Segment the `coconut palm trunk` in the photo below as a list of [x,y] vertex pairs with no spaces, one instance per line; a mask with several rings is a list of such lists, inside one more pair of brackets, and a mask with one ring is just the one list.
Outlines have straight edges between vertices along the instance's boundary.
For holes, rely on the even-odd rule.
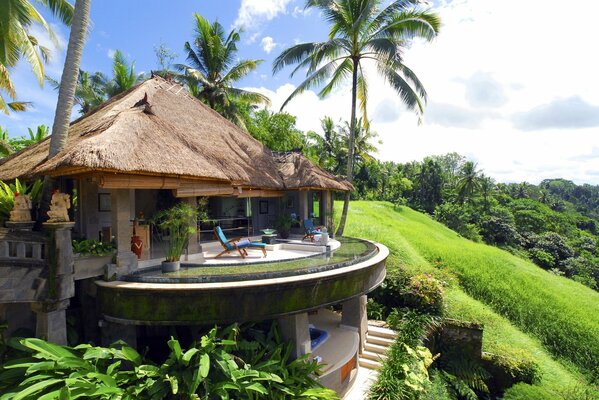
[[[66,56],[61,79],[57,104],[50,142],[48,158],[52,158],[62,150],[67,143],[71,114],[74,102],[74,98],[84,45],[86,39],[90,16],[91,0],[77,0],[75,5]],[[55,182],[53,177],[45,176],[40,209],[38,215],[38,221],[45,220],[47,211],[49,207],[51,195]]]
[[[349,183],[353,183],[354,151],[355,143],[356,121],[357,86],[359,59],[353,59],[352,84],[352,99],[351,114],[349,138],[348,148],[347,171],[347,175],[346,179]],[[351,193],[350,191],[345,191],[343,210],[338,228],[336,232],[336,236],[343,236],[343,234],[347,218]]]

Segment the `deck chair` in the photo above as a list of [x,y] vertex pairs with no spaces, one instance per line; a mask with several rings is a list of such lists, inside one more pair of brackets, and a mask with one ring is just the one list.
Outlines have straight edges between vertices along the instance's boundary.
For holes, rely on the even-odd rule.
[[303,222],[303,226],[305,231],[305,235],[302,239],[302,241],[308,238],[313,242],[315,241],[315,237],[313,237],[317,234],[321,234],[321,227],[314,227],[314,225],[312,219],[305,219]]
[[216,226],[214,230],[215,235],[223,247],[225,249],[214,258],[217,258],[228,253],[237,251],[243,259],[248,255],[246,248],[253,248],[262,250],[265,258],[267,256],[266,249],[266,244],[257,242],[251,242],[249,238],[244,238],[238,237],[228,240],[220,226]]

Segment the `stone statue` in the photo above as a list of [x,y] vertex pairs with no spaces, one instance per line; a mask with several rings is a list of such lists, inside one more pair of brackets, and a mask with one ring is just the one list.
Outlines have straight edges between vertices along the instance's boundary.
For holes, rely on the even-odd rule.
[[71,207],[70,200],[70,194],[61,193],[57,190],[55,190],[52,195],[50,209],[47,214],[49,218],[48,222],[53,223],[66,222],[70,222],[67,210]]
[[20,195],[20,193],[16,192],[14,198],[14,202],[13,209],[10,213],[9,221],[14,222],[31,222],[31,211],[32,205],[31,200],[29,195]]

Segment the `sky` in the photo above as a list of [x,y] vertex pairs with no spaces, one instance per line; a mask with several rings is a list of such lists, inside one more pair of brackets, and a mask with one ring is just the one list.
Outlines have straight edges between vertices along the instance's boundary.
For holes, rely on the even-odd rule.
[[[566,178],[578,183],[599,184],[599,56],[597,52],[599,2],[591,0],[572,0],[566,3],[555,0],[439,0],[427,6],[440,15],[443,24],[440,35],[432,42],[415,41],[405,52],[405,64],[414,70],[427,89],[428,101],[422,123],[402,105],[400,99],[377,74],[371,65],[365,65],[370,85],[368,108],[372,129],[379,134],[378,158],[386,161],[407,162],[431,155],[457,152],[476,162],[480,170],[500,182],[538,182],[550,178]],[[82,69],[110,74],[112,54],[119,48],[140,72],[159,68],[153,48],[162,43],[179,55],[175,62],[184,63],[183,44],[193,38],[193,13],[197,12],[210,20],[218,20],[226,29],[243,28],[238,57],[265,60],[238,85],[270,96],[272,110],[277,110],[302,79],[301,73],[290,79],[288,70],[272,75],[272,61],[284,49],[297,43],[325,40],[329,29],[316,10],[304,9],[304,0],[182,0],[165,3],[152,0],[140,1],[97,0],[92,3],[92,25],[83,55]],[[11,136],[19,136],[40,124],[52,125],[57,93],[49,84],[41,88],[26,64],[22,63],[11,72],[20,100],[33,101],[34,107],[31,111],[0,116],[0,126],[7,128]],[[291,101],[284,110],[296,116],[298,129],[320,131],[320,119],[327,115],[340,122],[349,119],[351,101],[349,83],[322,100],[311,90]],[[58,35],[58,49],[46,37],[41,40],[52,48],[54,57],[46,67],[47,76],[60,77],[69,30],[45,13]]]

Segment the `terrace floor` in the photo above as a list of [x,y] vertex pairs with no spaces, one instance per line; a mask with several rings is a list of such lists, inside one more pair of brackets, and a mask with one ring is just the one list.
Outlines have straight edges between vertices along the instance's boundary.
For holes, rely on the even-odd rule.
[[[182,257],[182,262],[186,264],[199,265],[205,264],[216,265],[226,265],[260,263],[278,261],[284,261],[304,258],[324,253],[338,249],[341,245],[339,241],[332,239],[325,245],[317,241],[313,243],[308,240],[302,240],[302,236],[292,236],[284,242],[266,246],[267,256],[265,257],[260,249],[247,249],[248,255],[243,259],[238,252],[232,252],[216,257],[223,249],[219,242],[214,242],[202,243],[202,253],[188,255]],[[138,265],[142,268],[155,265],[163,259],[156,259],[140,261]],[[254,242],[261,242],[261,236],[249,237]]]

